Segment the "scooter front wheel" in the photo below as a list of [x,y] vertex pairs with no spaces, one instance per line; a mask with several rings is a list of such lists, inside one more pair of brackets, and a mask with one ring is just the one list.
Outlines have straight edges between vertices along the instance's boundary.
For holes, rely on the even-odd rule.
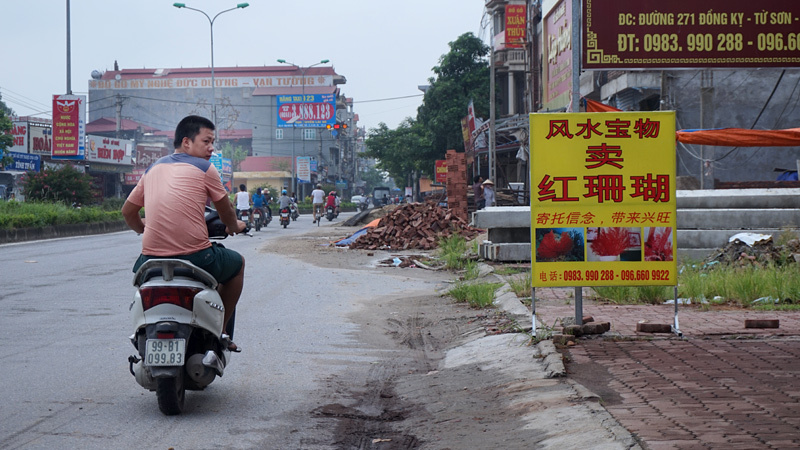
[[185,395],[184,370],[181,368],[179,375],[173,378],[159,378],[155,381],[157,382],[156,392],[159,408],[162,413],[166,415],[177,415],[181,413],[184,407]]

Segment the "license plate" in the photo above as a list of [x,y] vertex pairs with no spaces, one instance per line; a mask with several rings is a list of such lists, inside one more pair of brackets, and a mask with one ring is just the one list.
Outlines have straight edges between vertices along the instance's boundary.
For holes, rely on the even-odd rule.
[[256,213],[254,214],[254,218],[258,219],[260,218],[260,214]]
[[184,364],[184,359],[186,342],[185,339],[148,339],[146,342],[145,365],[150,366],[180,366]]

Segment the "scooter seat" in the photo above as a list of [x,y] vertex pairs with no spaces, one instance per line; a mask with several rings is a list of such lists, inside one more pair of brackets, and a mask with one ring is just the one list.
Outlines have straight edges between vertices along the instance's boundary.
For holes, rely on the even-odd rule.
[[[194,271],[190,269],[186,268],[174,268],[174,276],[179,277],[185,277],[198,280],[197,281],[205,282],[203,278],[196,276]],[[156,268],[151,268],[144,272],[142,276],[142,283],[146,282],[154,278],[159,278],[163,277],[163,272],[162,268],[158,267]]]

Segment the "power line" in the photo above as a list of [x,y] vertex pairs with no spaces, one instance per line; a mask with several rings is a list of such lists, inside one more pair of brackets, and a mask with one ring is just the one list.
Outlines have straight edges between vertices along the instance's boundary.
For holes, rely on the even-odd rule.
[[412,95],[397,97],[378,99],[369,100],[353,101],[354,105],[356,103],[367,103],[376,102],[389,101],[402,99],[420,97],[424,96],[424,94],[414,94],[416,95]]

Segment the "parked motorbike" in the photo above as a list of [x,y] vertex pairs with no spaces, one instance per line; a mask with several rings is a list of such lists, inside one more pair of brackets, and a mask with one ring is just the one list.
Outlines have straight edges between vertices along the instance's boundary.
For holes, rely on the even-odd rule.
[[296,203],[292,202],[290,206],[290,212],[292,221],[296,221],[299,216],[299,211],[297,206]]
[[[138,353],[128,358],[131,373],[143,388],[156,392],[159,408],[164,415],[179,415],[183,410],[186,390],[202,390],[223,373],[230,360],[231,352],[228,348],[233,337],[234,316],[229,321],[228,328],[223,335],[224,307],[216,288],[218,283],[212,275],[187,261],[169,258],[159,258],[146,261],[136,272],[133,285],[138,288],[130,307],[134,330],[130,338]],[[215,210],[206,207],[206,222],[210,238],[226,238],[225,227]]]
[[328,221],[332,221],[336,216],[335,209],[336,208],[332,206],[328,206],[326,209],[326,217]]
[[280,216],[280,224],[285,228],[289,225],[290,221],[290,207],[286,207],[281,209],[279,214]]

